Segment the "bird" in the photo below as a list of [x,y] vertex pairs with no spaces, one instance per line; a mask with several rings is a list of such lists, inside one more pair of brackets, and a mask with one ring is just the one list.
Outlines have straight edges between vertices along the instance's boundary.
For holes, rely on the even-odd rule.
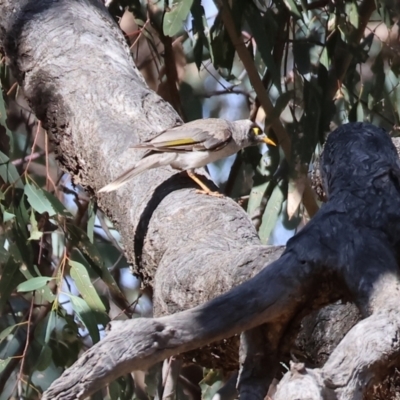
[[148,141],[130,147],[132,148],[148,150],[138,162],[113,181],[99,190],[99,193],[115,191],[133,178],[146,170],[168,165],[175,169],[186,172],[191,179],[198,184],[201,189],[196,192],[219,197],[223,195],[208,188],[195,174],[194,170],[201,167],[234,154],[244,148],[264,143],[275,146],[277,145],[270,139],[265,134],[257,124],[250,120],[239,120],[232,122],[217,118],[209,118],[207,119],[195,120],[163,131]]

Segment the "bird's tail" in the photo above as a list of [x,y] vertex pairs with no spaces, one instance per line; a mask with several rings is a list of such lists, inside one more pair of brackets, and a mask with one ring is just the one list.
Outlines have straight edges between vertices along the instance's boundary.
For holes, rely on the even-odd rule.
[[117,178],[112,182],[102,188],[98,191],[99,193],[104,192],[110,192],[115,190],[126,184],[128,182],[133,178],[148,169],[156,168],[162,166],[169,165],[176,157],[176,153],[158,153],[156,154],[152,154],[148,156],[143,158],[131,168],[125,172]]

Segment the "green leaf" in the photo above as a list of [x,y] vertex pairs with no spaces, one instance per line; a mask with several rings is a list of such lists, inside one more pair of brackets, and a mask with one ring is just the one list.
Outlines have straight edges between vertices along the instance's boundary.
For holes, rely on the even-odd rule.
[[9,363],[13,358],[14,357],[9,357],[5,359],[0,359],[0,373],[2,373],[2,371],[6,368]]
[[266,125],[270,123],[277,118],[279,119],[280,116],[285,109],[291,99],[292,100],[295,96],[295,91],[293,90],[288,90],[288,91],[281,94],[276,101],[275,104],[274,108],[273,113],[266,118]]
[[93,341],[93,343],[97,343],[100,339],[100,337],[94,312],[93,311],[86,302],[86,301],[76,296],[70,295],[71,302],[74,310],[78,317],[88,330],[91,337]]
[[291,14],[295,17],[299,19],[302,19],[302,16],[297,5],[294,0],[283,0],[283,2]]
[[231,72],[233,64],[235,53],[235,48],[226,30],[221,17],[221,11],[217,16],[214,21],[214,23],[209,32],[210,54],[213,65],[226,80],[232,79]]
[[[40,304],[44,301],[51,303],[55,300],[55,296],[52,292],[47,284],[43,284],[41,287],[33,289],[28,289],[27,291],[35,290],[35,303]],[[56,278],[50,277],[34,277],[31,272],[27,269],[23,263],[22,263],[20,267],[20,273],[24,276],[26,281],[22,283],[26,283],[35,279],[40,278],[46,279],[49,281]],[[33,272],[35,274],[41,274],[37,270],[36,264],[34,265]],[[39,285],[39,281],[37,284]]]
[[163,31],[166,36],[174,36],[183,30],[183,24],[188,16],[194,0],[175,0],[169,10],[165,13],[163,21]]
[[81,295],[91,309],[101,312],[107,312],[89,277],[88,272],[84,266],[80,263],[70,260],[69,264],[71,267],[71,275]]
[[94,271],[107,285],[110,290],[116,298],[127,304],[125,297],[119,288],[110,272],[105,265],[100,253],[94,244],[90,242],[90,241],[86,234],[77,226],[71,223],[67,222],[66,226],[71,244],[81,251],[84,256],[86,257]]
[[257,45],[257,49],[260,54],[265,65],[270,73],[272,82],[280,93],[281,91],[281,79],[279,71],[272,54],[275,42],[275,37],[271,35],[270,28],[267,32],[267,26],[259,11],[252,2],[249,2],[245,10],[245,16]]
[[359,12],[357,6],[358,5],[354,2],[352,3],[347,5],[346,8],[346,15],[348,15],[349,21],[353,27],[357,29],[359,26]]
[[260,206],[265,193],[268,186],[270,182],[265,182],[261,184],[253,187],[250,193],[250,195],[247,207],[247,213],[252,217],[255,212]]
[[3,265],[1,270],[0,289],[0,313],[4,306],[9,299],[11,294],[23,278],[19,270],[20,265],[19,261],[15,259],[14,254],[17,248],[15,244],[11,244],[9,250],[10,257],[8,259],[5,265]]
[[118,382],[114,381],[115,382],[111,382],[108,387],[109,389],[109,393],[111,400],[119,400],[121,395],[121,388]]
[[3,214],[3,222],[7,222],[15,218],[15,214],[9,213],[8,211],[4,211]]
[[48,344],[44,344],[44,345],[41,350],[37,363],[35,365],[35,369],[39,371],[43,371],[48,368],[52,361],[53,352]]
[[11,151],[12,152],[14,148],[13,137],[12,132],[8,129],[7,124],[7,120],[6,105],[4,99],[4,95],[1,83],[0,81],[0,91],[1,89],[0,98],[0,125],[4,127],[6,133],[9,138],[10,142],[10,146],[9,147]]
[[208,39],[207,38],[205,32],[208,27],[207,20],[205,14],[204,8],[201,4],[201,0],[195,0],[191,9],[192,19],[193,33],[194,39],[194,43],[191,47],[193,54],[194,60],[199,71],[200,71],[201,65],[204,60],[204,55],[203,55],[205,47],[209,47]]
[[17,290],[19,292],[28,292],[40,289],[46,285],[47,285],[47,283],[56,278],[50,277],[46,277],[42,276],[40,277],[34,277],[18,285]]
[[319,61],[320,63],[321,64],[325,67],[328,72],[330,68],[330,60],[328,52],[327,47],[324,47],[321,53]]
[[9,257],[10,256],[8,251],[2,247],[0,247],[0,265],[4,265],[7,261]]
[[223,374],[219,371],[213,370],[209,370],[202,381],[199,384],[202,394],[201,398],[205,400],[212,400],[217,391],[223,386]]
[[279,217],[284,199],[283,192],[278,184],[274,189],[269,200],[264,212],[261,225],[259,231],[259,235],[262,243],[265,244],[267,243],[274,229]]
[[289,179],[288,185],[287,204],[287,210],[288,220],[290,221],[293,217],[298,209],[302,199],[307,180],[307,176],[296,171]]
[[93,243],[94,239],[94,227],[95,223],[97,206],[95,202],[91,201],[89,204],[88,211],[87,234],[87,235],[91,243]]
[[31,225],[30,236],[28,240],[38,240],[43,236],[43,232],[42,232],[38,230],[38,226],[35,215],[35,214],[32,208],[31,213],[31,218],[30,216]]
[[3,180],[7,183],[14,184],[18,188],[23,190],[24,186],[21,180],[17,170],[15,166],[11,163],[9,157],[7,157],[4,153],[0,151],[0,175]]
[[64,216],[71,217],[71,215],[62,204],[61,202],[49,193],[26,182],[24,192],[27,197],[29,203],[35,211],[41,214],[47,212],[51,218],[52,217],[57,214],[60,214]]
[[14,330],[15,329],[19,326],[20,326],[19,324],[15,324],[15,325],[10,326],[3,330],[0,334],[0,343],[10,335]]
[[360,100],[357,105],[357,121],[360,122],[364,122],[365,120],[363,105],[362,104]]

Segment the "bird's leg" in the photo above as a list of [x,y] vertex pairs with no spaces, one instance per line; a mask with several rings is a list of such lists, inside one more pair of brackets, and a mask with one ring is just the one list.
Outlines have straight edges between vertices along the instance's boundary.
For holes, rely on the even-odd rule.
[[216,191],[213,191],[209,188],[194,174],[193,170],[187,170],[187,172],[188,176],[200,186],[202,190],[196,190],[196,193],[204,194],[217,197],[224,197],[223,194],[220,193]]

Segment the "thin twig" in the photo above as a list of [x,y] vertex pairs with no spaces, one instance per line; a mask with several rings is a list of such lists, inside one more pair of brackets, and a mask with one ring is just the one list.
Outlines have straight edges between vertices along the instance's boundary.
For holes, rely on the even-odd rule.
[[[32,147],[31,153],[33,153],[35,150],[36,144],[39,134],[41,125],[41,121],[38,121],[37,126],[36,132],[34,140]],[[25,176],[28,172],[29,167],[31,162],[31,160],[30,158],[24,172]]]
[[18,166],[23,164],[28,161],[32,161],[37,159],[44,155],[46,153],[43,151],[40,151],[36,152],[21,158],[13,160],[11,163],[15,166]]

